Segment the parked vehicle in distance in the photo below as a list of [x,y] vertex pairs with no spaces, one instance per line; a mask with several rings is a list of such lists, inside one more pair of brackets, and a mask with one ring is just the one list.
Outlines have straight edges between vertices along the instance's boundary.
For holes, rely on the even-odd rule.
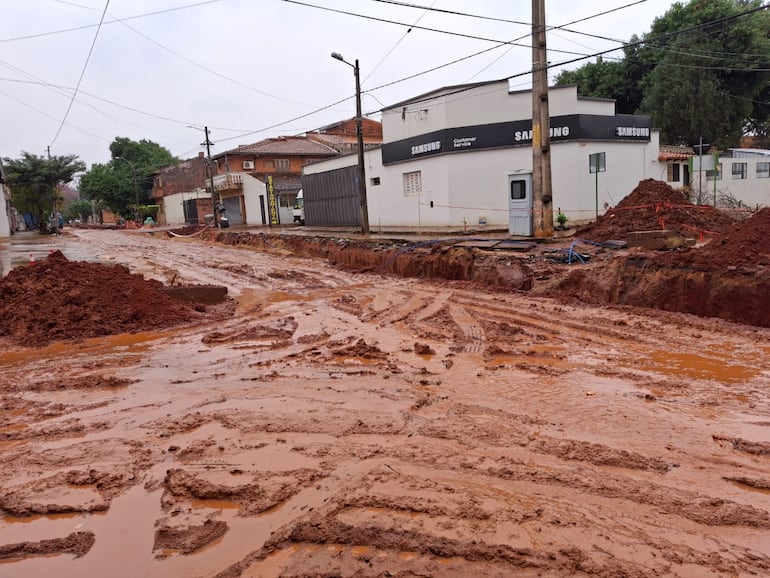
[[295,203],[292,210],[293,220],[294,223],[298,223],[301,225],[305,225],[304,201],[302,188],[296,195]]

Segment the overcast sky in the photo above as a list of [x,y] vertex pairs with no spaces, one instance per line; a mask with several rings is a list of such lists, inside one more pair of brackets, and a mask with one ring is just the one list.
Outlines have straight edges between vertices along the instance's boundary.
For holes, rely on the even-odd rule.
[[[510,77],[513,90],[529,88],[531,2],[503,0],[417,0],[397,3],[371,0],[303,0],[303,4],[277,0],[110,0],[99,28],[107,0],[0,0],[0,156],[16,158],[24,151],[45,156],[48,145],[52,155],[76,154],[89,165],[110,159],[108,146],[116,136],[156,141],[181,158],[190,158],[202,150],[203,126],[211,127],[212,154],[273,136],[298,134],[355,115],[355,89],[353,69],[329,56],[338,51],[350,62],[360,59],[364,113],[374,113],[383,107],[443,86]],[[653,19],[664,14],[673,3],[665,0],[610,0],[601,3],[570,0],[545,0],[547,26],[561,26],[583,18],[589,19],[548,33],[549,61],[554,64],[619,46],[618,42],[649,31]],[[498,21],[424,10],[420,6],[493,18]],[[505,45],[516,38],[520,46]],[[617,50],[604,58],[622,55]],[[551,69],[551,81],[559,69]],[[567,65],[576,69],[582,62]]]

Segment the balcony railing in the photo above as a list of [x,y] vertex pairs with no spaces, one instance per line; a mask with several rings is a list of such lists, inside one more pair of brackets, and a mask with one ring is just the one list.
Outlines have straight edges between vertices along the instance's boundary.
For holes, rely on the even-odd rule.
[[243,179],[242,180],[243,173],[228,173],[221,175],[217,175],[213,176],[214,188],[217,191],[242,187]]

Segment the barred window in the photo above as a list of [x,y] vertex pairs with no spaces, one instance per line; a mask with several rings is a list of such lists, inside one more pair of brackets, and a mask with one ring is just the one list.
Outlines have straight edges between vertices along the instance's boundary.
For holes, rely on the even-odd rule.
[[418,195],[422,192],[421,171],[415,171],[413,172],[403,173],[403,191],[404,196],[409,196]]

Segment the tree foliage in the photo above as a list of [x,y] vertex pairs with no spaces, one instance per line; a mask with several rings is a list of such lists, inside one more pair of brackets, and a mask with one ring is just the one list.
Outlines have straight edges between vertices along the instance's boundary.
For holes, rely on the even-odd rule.
[[167,149],[149,140],[134,141],[123,137],[116,137],[110,145],[111,159],[108,163],[94,164],[88,172],[80,178],[80,189],[82,197],[91,200],[100,201],[114,212],[127,217],[137,215],[137,207],[147,204],[153,184],[153,173],[160,168],[174,164],[179,161]]
[[22,213],[30,213],[39,224],[45,222],[47,216],[53,213],[61,201],[58,186],[62,184],[71,182],[76,174],[85,170],[86,166],[76,155],[53,156],[49,158],[28,153],[23,151],[19,159],[3,158],[6,180],[10,187],[14,206]]
[[589,63],[576,70],[563,72],[556,79],[557,84],[578,84],[580,95],[615,98],[619,112],[650,114],[655,125],[661,128],[661,141],[671,143],[695,143],[703,136],[720,147],[737,146],[742,135],[749,133],[766,136],[770,127],[770,72],[770,11],[756,9],[761,6],[760,0],[691,0],[686,3],[676,3],[662,16],[655,19],[650,31],[641,38],[633,37],[624,48],[624,58],[618,62]]

